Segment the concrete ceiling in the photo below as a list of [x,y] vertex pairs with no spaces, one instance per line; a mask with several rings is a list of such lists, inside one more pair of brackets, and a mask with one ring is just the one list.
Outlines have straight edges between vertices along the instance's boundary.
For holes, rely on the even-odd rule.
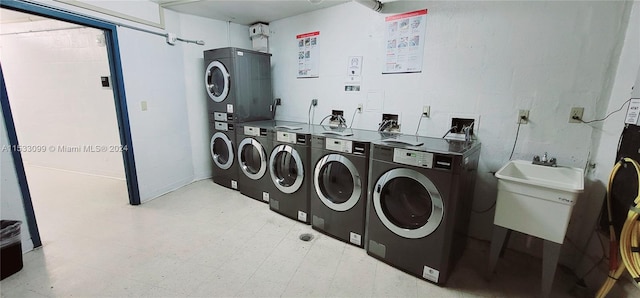
[[265,0],[259,1],[250,1],[238,0],[234,1],[214,0],[151,0],[158,3],[164,8],[183,13],[246,25],[250,25],[258,22],[269,23],[273,21],[329,7],[341,4],[351,0],[300,0],[278,1]]

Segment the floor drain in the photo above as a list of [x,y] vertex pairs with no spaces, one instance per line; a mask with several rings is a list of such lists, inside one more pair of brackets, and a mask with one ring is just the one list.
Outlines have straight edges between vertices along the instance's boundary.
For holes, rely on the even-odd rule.
[[299,239],[303,241],[309,241],[313,239],[313,235],[308,233],[304,233],[299,236]]

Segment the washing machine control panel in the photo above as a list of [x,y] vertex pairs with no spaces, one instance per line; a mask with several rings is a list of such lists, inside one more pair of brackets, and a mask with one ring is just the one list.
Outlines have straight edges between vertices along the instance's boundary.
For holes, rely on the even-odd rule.
[[335,139],[331,138],[326,138],[325,141],[325,149],[335,151],[346,153],[352,153],[353,151],[353,142],[348,140]]
[[433,168],[434,153],[426,152],[404,149],[398,148],[394,148],[393,157],[393,162],[406,165],[417,166],[427,168]]
[[244,134],[247,136],[260,136],[260,129],[256,127],[249,126],[245,126],[244,129]]
[[233,121],[233,113],[214,112],[214,120],[217,121]]
[[285,143],[294,144],[300,144],[302,145],[307,144],[308,139],[308,135],[282,131],[278,131],[276,134],[276,141]]
[[215,122],[214,125],[216,130],[223,131],[232,131],[234,130],[234,126],[232,123],[220,122]]

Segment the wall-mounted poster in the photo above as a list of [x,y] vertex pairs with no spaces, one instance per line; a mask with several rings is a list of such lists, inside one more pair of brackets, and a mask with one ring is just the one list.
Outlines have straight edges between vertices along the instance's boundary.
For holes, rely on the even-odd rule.
[[390,16],[385,18],[385,43],[384,47],[385,59],[383,74],[400,73],[421,72],[423,59],[425,34],[426,30],[426,21],[427,9]]
[[319,36],[320,32],[317,31],[303,34],[300,34],[296,36],[298,47],[298,78],[306,78],[319,77],[318,61],[319,57]]
[[347,75],[347,81],[345,84],[345,91],[353,91],[357,92],[361,90],[362,74],[361,76],[362,70],[362,64],[363,56],[351,56],[348,58]]

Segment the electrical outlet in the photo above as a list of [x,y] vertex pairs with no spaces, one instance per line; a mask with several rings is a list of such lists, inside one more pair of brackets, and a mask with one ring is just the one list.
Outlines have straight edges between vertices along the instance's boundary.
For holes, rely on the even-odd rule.
[[313,107],[314,106],[317,106],[318,102],[318,99],[312,99],[311,103]]
[[529,110],[519,110],[517,121],[518,124],[528,124],[529,118]]
[[363,104],[361,103],[359,103],[357,108],[358,112],[358,113],[362,113],[363,111]]
[[424,105],[423,108],[423,116],[429,118],[430,116],[430,106],[428,105]]
[[584,108],[582,107],[573,107],[571,110],[569,118],[569,123],[582,123],[583,114],[584,112]]

